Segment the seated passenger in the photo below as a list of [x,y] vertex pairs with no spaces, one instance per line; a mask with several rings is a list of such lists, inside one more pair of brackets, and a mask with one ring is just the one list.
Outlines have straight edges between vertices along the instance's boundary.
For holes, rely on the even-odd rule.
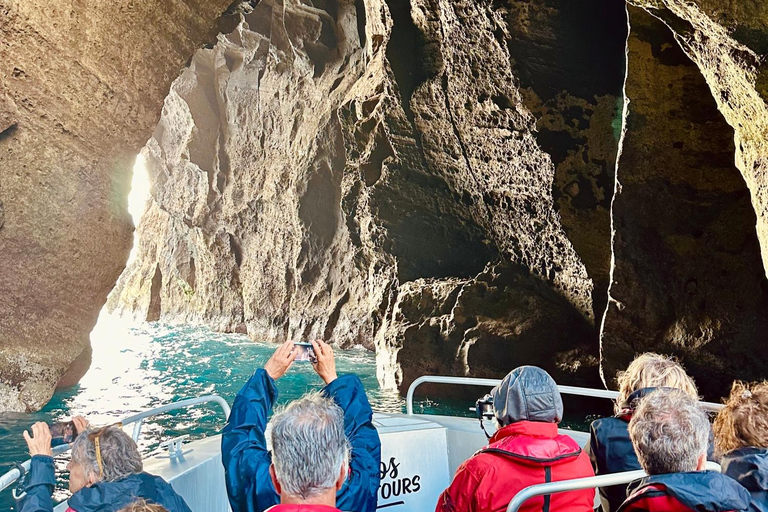
[[753,512],[768,512],[768,381],[749,385],[739,382],[735,382],[725,406],[718,414],[714,424],[717,452],[722,455],[721,472],[739,481],[751,494],[751,502],[749,510]]
[[[86,429],[87,424],[82,417],[74,418],[79,433],[72,446],[71,460],[67,466],[70,472],[69,489],[73,494],[69,499],[67,512],[115,512],[141,497],[162,505],[170,512],[191,512],[184,500],[160,477],[143,472],[142,460],[135,441],[117,426],[109,426],[98,429]],[[51,512],[53,505],[51,497],[55,483],[50,431],[47,423],[37,422],[32,427],[32,437],[25,430],[24,435],[32,457],[25,497],[21,500],[19,512]]]
[[[629,437],[628,424],[640,399],[655,388],[663,387],[680,389],[693,398],[698,399],[698,392],[694,381],[674,359],[653,353],[644,353],[635,358],[625,372],[618,373],[619,395],[615,403],[616,417],[598,419],[590,425],[590,440],[586,448],[596,474],[600,475],[641,469],[640,465]],[[625,499],[627,488],[625,484],[600,488],[601,499],[604,512],[615,512]]]
[[[438,500],[435,512],[483,512],[504,511],[515,494],[530,485],[554,481],[593,476],[588,457],[571,437],[558,434],[558,423],[562,419],[563,403],[555,382],[544,370],[531,366],[525,366],[512,370],[492,392],[494,413],[500,429],[491,437],[489,444],[459,467],[449,488],[442,493]],[[520,511],[563,510],[574,512],[592,511],[594,494],[593,488],[532,498],[525,502]]]
[[696,399],[679,389],[663,388],[650,393],[641,400],[629,423],[630,438],[642,467],[649,475],[630,484],[628,497],[619,508],[619,512],[683,512],[688,511],[705,512],[738,511],[745,510],[749,504],[749,493],[736,481],[717,472],[704,470],[706,464],[710,425],[708,418]]
[[[258,369],[236,396],[228,423],[222,431],[222,458],[228,495],[233,512],[261,512],[279,503],[281,496],[273,481],[273,455],[267,449],[265,434],[267,419],[277,398],[276,381],[288,370],[298,353],[292,341],[287,341],[278,348],[262,369]],[[335,402],[343,410],[345,434],[352,448],[347,478],[336,496],[336,503],[340,509],[357,512],[374,512],[376,508],[381,454],[381,446],[378,434],[372,423],[372,411],[361,382],[355,375],[344,375],[337,378],[332,347],[322,341],[312,342],[316,358],[313,367],[326,384],[321,393]],[[273,447],[277,456],[277,447]]]

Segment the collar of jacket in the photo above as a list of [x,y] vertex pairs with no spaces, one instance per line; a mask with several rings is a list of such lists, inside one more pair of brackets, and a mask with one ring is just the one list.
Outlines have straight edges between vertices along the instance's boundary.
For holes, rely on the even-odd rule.
[[525,420],[510,424],[496,431],[489,441],[490,445],[506,437],[517,435],[523,435],[553,439],[558,435],[558,427],[556,423],[534,422]]

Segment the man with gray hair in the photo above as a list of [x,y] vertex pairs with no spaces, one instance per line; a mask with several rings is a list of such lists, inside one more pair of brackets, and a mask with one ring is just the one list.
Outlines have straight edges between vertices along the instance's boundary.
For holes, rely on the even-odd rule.
[[695,399],[677,388],[659,388],[642,398],[629,424],[629,434],[640,464],[649,476],[634,482],[628,488],[629,496],[617,512],[658,511],[672,512],[697,511],[735,511],[744,510],[749,506],[750,494],[734,480],[717,472],[705,470],[709,440],[710,424],[708,418]]
[[270,468],[270,477],[282,503],[268,510],[275,512],[293,510],[289,505],[318,505],[335,508],[336,493],[342,486],[347,474],[349,451],[349,444],[344,431],[344,413],[333,400],[318,393],[312,393],[292,403],[284,410],[273,417],[271,437],[272,447],[272,464]]
[[272,418],[272,452],[268,451],[265,434],[268,417],[277,398],[276,380],[284,375],[298,355],[298,347],[290,340],[278,347],[263,369],[258,369],[240,391],[235,399],[229,420],[222,433],[222,458],[229,501],[233,512],[262,512],[274,506],[272,511],[313,510],[345,510],[357,512],[375,512],[380,476],[381,446],[379,436],[372,422],[372,411],[359,378],[353,375],[337,376],[332,347],[323,341],[312,341],[314,355],[313,368],[326,384],[322,390],[295,401]]

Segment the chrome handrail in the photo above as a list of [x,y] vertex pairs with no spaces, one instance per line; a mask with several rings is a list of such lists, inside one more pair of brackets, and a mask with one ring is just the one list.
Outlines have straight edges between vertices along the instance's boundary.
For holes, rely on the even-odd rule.
[[[217,395],[208,395],[174,402],[126,417],[120,422],[124,425],[135,423],[132,436],[134,441],[138,441],[143,420],[149,417],[169,411],[209,402],[214,402],[220,405],[225,415],[225,419],[228,419],[231,411],[229,404],[221,397]],[[4,490],[17,481],[21,474],[17,468],[13,468],[0,477],[0,491]],[[71,448],[71,444],[64,444],[53,448],[53,456],[58,455],[67,451]],[[27,471],[29,471],[31,460],[30,458],[20,464]]]
[[[464,377],[442,376],[423,376],[414,380],[408,388],[406,399],[406,408],[408,416],[413,414],[413,397],[416,388],[423,383],[455,384],[488,387],[496,387],[501,381],[501,379],[491,379]],[[559,393],[566,394],[597,398],[605,398],[615,401],[619,394],[617,391],[588,388],[562,385],[558,385]],[[712,412],[718,412],[724,405],[708,402],[700,402],[701,407],[705,410]]]
[[[562,492],[623,484],[626,484],[640,478],[648,476],[643,470],[636,470],[619,473],[552,482],[533,485],[523,489],[516,494],[509,503],[505,512],[517,512],[521,505],[529,499],[534,497]],[[706,462],[706,469],[720,472],[721,469],[719,464],[712,462]]]

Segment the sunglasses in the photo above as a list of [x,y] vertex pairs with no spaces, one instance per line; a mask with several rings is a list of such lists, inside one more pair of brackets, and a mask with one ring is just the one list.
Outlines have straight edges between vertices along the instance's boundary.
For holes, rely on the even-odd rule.
[[99,430],[92,432],[88,434],[88,438],[94,443],[95,449],[95,453],[98,466],[99,470],[99,480],[103,479],[103,464],[100,447],[100,442],[99,438],[108,428],[112,427],[116,427],[120,428],[123,426],[121,421],[101,428]]

